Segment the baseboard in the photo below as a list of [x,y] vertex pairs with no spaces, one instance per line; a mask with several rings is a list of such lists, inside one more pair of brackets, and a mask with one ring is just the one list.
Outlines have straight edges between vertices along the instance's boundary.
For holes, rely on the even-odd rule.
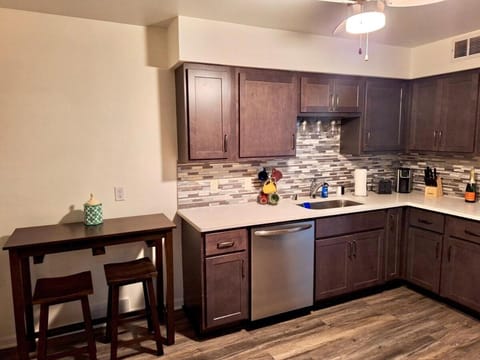
[[16,347],[16,339],[15,335],[12,335],[8,336],[0,338],[0,350],[12,348]]

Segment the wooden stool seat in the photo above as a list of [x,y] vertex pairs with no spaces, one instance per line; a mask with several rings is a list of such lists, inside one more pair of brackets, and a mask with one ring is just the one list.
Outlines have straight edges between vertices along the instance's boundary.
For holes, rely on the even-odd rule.
[[[37,355],[39,360],[47,359],[47,340],[48,320],[49,306],[72,301],[81,301],[86,335],[88,344],[86,348],[89,353],[90,359],[96,359],[96,348],[88,299],[88,295],[93,293],[91,273],[88,271],[63,277],[47,278],[42,278],[37,280],[31,303],[40,305],[39,337]],[[83,350],[84,348],[76,349],[74,351]],[[56,358],[60,354],[54,354]]]
[[121,263],[104,264],[106,280],[109,287],[106,337],[107,341],[111,341],[111,353],[110,360],[117,360],[118,336],[119,310],[119,287],[125,285],[142,282],[145,302],[145,309],[147,314],[148,330],[154,332],[153,336],[157,347],[157,355],[163,355],[163,348],[160,331],[157,307],[153,284],[153,279],[158,275],[155,267],[149,258],[143,258],[135,260]]
[[104,265],[105,274],[108,285],[116,284],[121,285],[125,285],[142,281],[147,279],[157,277],[157,272],[152,262],[147,258],[142,258],[137,260],[121,263],[116,263]]

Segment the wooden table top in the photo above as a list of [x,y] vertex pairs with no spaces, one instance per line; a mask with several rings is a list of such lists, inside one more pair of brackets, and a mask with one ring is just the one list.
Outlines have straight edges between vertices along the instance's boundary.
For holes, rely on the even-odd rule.
[[95,239],[113,237],[118,235],[133,234],[138,235],[151,233],[155,232],[170,231],[177,226],[163,214],[153,214],[151,215],[144,215],[109,219],[105,219],[102,224],[91,226],[87,226],[82,222],[58,224],[19,228],[15,229],[13,233],[9,238],[3,248],[5,251],[10,249],[51,244],[62,242],[74,241],[87,238],[92,240]]

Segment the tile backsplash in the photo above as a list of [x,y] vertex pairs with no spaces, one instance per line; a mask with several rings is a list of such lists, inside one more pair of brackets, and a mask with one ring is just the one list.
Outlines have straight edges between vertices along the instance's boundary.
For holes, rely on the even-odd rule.
[[424,154],[420,153],[402,154],[378,154],[358,156],[339,154],[339,129],[332,133],[329,123],[325,121],[321,124],[311,120],[306,123],[299,122],[297,137],[297,156],[293,158],[282,158],[233,162],[214,162],[177,164],[177,180],[178,208],[183,208],[252,202],[256,201],[261,185],[257,177],[258,172],[264,167],[270,172],[272,168],[277,168],[283,173],[283,177],[277,185],[279,196],[289,197],[295,194],[302,196],[308,196],[311,179],[316,178],[323,182],[327,182],[333,188],[343,185],[348,193],[354,190],[353,173],[356,168],[368,168],[368,186],[370,187],[377,178],[386,178],[394,180],[396,167],[411,167],[414,171],[414,190],[424,191],[423,172],[426,166],[435,167],[443,182],[444,195],[449,196],[462,197],[472,167],[477,168],[477,178],[480,171],[480,157],[451,154]]
[[399,166],[398,155],[385,155],[352,156],[339,154],[339,128],[333,134],[328,123],[318,127],[316,122],[310,120],[305,127],[300,124],[297,134],[297,156],[293,158],[281,158],[235,162],[197,163],[181,164],[177,165],[178,177],[177,185],[178,201],[178,208],[205,206],[251,202],[256,201],[261,185],[257,177],[258,172],[265,166],[270,173],[272,168],[277,168],[283,173],[283,177],[277,184],[278,192],[281,197],[289,197],[295,194],[302,196],[308,196],[311,179],[316,178],[323,182],[327,182],[332,188],[343,184],[348,192],[353,190],[353,171],[357,168],[367,168],[370,182],[375,176],[393,179],[394,173],[393,169]]

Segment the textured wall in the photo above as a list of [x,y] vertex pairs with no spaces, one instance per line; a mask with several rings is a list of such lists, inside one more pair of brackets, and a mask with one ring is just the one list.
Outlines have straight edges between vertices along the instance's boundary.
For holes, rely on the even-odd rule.
[[[322,126],[318,127],[316,121],[309,120],[304,127],[300,121],[297,136],[297,154],[296,158],[272,159],[261,161],[250,161],[242,162],[182,164],[178,165],[178,208],[249,202],[255,201],[261,185],[257,177],[257,172],[265,166],[269,172],[274,167],[282,171],[284,176],[278,184],[278,192],[282,198],[296,194],[304,196],[308,195],[311,180],[315,177],[327,182],[333,187],[340,185],[345,186],[347,191],[353,190],[353,171],[357,168],[368,168],[369,183],[376,177],[393,178],[393,169],[399,166],[397,155],[352,156],[339,155],[339,142],[338,127],[335,135],[331,135],[329,122],[324,121]],[[218,191],[212,191],[212,182],[215,188],[215,182],[218,182]]]
[[414,190],[419,190],[424,191],[424,169],[428,166],[437,169],[437,173],[442,177],[443,189],[444,195],[448,196],[461,197],[463,198],[466,185],[470,175],[470,171],[472,167],[476,168],[476,179],[478,184],[479,179],[480,157],[476,157],[471,155],[451,154],[440,154],[442,155],[419,153],[414,153],[406,155],[401,155],[400,159],[403,166],[412,168],[414,176]]
[[[462,197],[472,167],[480,169],[480,157],[452,154],[424,154],[418,153],[395,155],[352,156],[339,154],[339,137],[338,132],[332,136],[328,122],[324,120],[320,128],[315,120],[309,120],[304,126],[301,121],[298,122],[297,143],[297,154],[296,158],[274,159],[259,161],[183,164],[178,165],[178,208],[230,204],[255,201],[261,185],[257,178],[257,173],[264,166],[269,171],[274,167],[280,169],[285,176],[278,184],[278,191],[281,197],[287,197],[296,194],[304,196],[308,195],[311,178],[317,177],[333,186],[345,185],[347,192],[353,191],[353,171],[357,168],[367,168],[369,186],[378,178],[387,178],[394,180],[395,169],[401,166],[413,168],[414,178],[414,190],[424,191],[423,170],[428,166],[436,168],[443,181],[444,196]],[[218,183],[218,190],[215,190],[215,183]]]

